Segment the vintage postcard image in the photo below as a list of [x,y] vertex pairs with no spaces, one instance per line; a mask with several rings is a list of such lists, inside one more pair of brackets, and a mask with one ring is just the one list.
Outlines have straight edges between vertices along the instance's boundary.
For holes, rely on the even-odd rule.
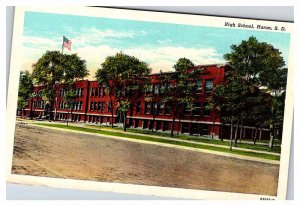
[[15,13],[9,85],[7,116],[8,125],[7,132],[7,181],[35,185],[105,191],[195,199],[285,199],[286,195],[291,136],[293,104],[292,76],[293,72],[293,23],[221,17],[103,8],[67,7],[61,8],[17,7]]

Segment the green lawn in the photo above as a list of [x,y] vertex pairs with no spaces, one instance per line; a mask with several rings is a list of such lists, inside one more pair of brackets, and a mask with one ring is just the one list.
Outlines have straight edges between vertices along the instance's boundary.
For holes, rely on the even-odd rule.
[[94,128],[90,128],[74,126],[68,126],[60,124],[46,123],[35,123],[36,125],[40,125],[50,127],[60,128],[72,130],[77,131],[81,131],[91,133],[101,134],[105,135],[116,136],[122,138],[126,138],[142,140],[154,142],[157,142],[169,144],[182,146],[194,148],[204,149],[214,151],[241,155],[255,157],[266,159],[275,160],[279,160],[280,156],[268,154],[264,154],[252,152],[235,150],[230,151],[229,148],[223,148],[212,146],[196,144],[194,143],[180,142],[172,140],[161,139],[148,136],[143,136],[125,133],[119,132],[118,129],[114,130],[107,131],[101,130]]
[[[180,134],[178,135],[174,134],[174,139],[190,140],[192,141],[206,143],[212,144],[229,146],[230,142],[228,141],[223,141],[205,138],[206,137],[196,137]],[[280,154],[281,150],[281,146],[274,146],[271,150],[268,146],[262,145],[260,145],[256,144],[256,145],[245,143],[240,143],[238,142],[237,146],[238,148],[242,148],[261,151],[274,152]],[[129,132],[141,134],[146,134],[159,136],[166,137],[170,137],[170,134],[166,133],[148,130],[145,130],[128,128],[127,131]],[[118,128],[116,127],[112,128],[107,126],[100,126],[112,131],[114,130],[119,131],[123,130],[122,128]],[[94,128],[97,129],[101,128],[98,126],[89,125],[86,127],[90,128]]]

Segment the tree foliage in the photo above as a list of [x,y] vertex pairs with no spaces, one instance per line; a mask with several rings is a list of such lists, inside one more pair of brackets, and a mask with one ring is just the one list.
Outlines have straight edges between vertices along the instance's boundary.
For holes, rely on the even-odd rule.
[[[231,53],[225,54],[224,56],[225,60],[229,63],[231,67],[235,68],[236,72],[247,80],[260,86],[265,86],[269,88],[277,88],[280,86],[285,85],[286,80],[284,77],[284,72],[283,68],[285,65],[284,59],[281,55],[282,53],[272,45],[265,42],[259,42],[256,38],[252,36],[248,40],[244,40],[238,45],[231,45]],[[283,77],[278,79],[277,77]]]
[[[86,61],[81,59],[77,54],[70,54],[72,55],[63,54],[58,51],[48,51],[44,54],[43,54],[33,66],[33,70],[32,75],[37,84],[44,85],[43,94],[43,99],[50,101],[50,109],[52,110],[53,103],[53,99],[57,91],[55,85],[62,83],[66,85],[72,85],[74,81],[77,81],[86,77],[89,73],[86,67]],[[66,86],[67,89],[70,86]]]
[[31,97],[33,89],[33,80],[32,76],[29,72],[29,71],[22,71],[20,72],[19,85],[18,96],[24,99],[25,100],[29,100]]
[[20,110],[24,109],[28,102],[32,96],[33,88],[33,80],[32,75],[28,72],[30,71],[21,71],[20,74],[19,82],[18,99],[17,106],[19,110]]
[[[101,68],[98,69],[95,76],[99,83],[108,89],[111,101],[111,105],[117,104],[119,110],[122,111],[125,117],[124,121],[124,130],[126,130],[126,115],[129,108],[134,104],[135,100],[143,94],[149,82],[148,76],[151,71],[147,63],[141,61],[135,57],[120,52],[113,56],[108,56],[102,64],[101,63]],[[113,116],[113,107],[112,105],[112,118]]]
[[239,45],[232,45],[230,53],[224,55],[225,60],[227,60],[232,69],[232,71],[228,73],[236,78],[232,79],[229,78],[225,85],[221,85],[215,88],[214,95],[219,95],[224,101],[225,106],[222,109],[222,117],[226,120],[234,121],[239,120],[250,123],[256,127],[263,127],[271,124],[270,128],[274,129],[275,126],[282,128],[282,124],[284,105],[284,96],[287,78],[287,70],[285,67],[285,62],[279,50],[273,47],[274,46],[265,42],[259,42],[255,37],[251,37],[247,40],[243,40]]
[[200,73],[204,71],[201,69],[195,69],[194,63],[190,60],[186,58],[180,58],[173,67],[176,70],[173,73],[164,75],[165,74],[161,74],[161,80],[163,87],[163,101],[166,102],[171,103],[172,109],[173,118],[171,129],[171,136],[173,136],[175,118],[180,116],[185,108],[192,110],[196,99],[194,95],[192,95],[196,89],[197,85],[196,82],[200,77]]

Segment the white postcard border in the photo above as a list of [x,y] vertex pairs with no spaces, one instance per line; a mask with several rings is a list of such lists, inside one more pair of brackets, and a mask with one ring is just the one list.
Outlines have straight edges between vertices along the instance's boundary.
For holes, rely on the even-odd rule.
[[[197,199],[259,199],[263,198],[278,199],[286,199],[289,160],[291,140],[291,134],[293,119],[293,75],[294,71],[293,24],[288,22],[267,21],[261,20],[246,19],[219,17],[157,12],[119,9],[85,7],[86,8],[70,7],[16,7],[15,12],[11,59],[8,94],[7,99],[7,130],[7,158],[6,173],[8,182],[35,185],[43,185],[53,187],[79,189],[127,193],[132,194],[155,195],[161,196],[182,198]],[[24,21],[24,11],[29,11],[54,13],[80,15],[133,20],[170,23],[186,24],[193,25],[224,28],[224,21],[249,24],[265,24],[273,27],[278,25],[286,28],[286,33],[290,33],[291,37],[289,55],[288,76],[284,117],[284,125],[282,143],[281,157],[277,196],[256,195],[239,193],[185,189],[139,185],[115,183],[97,182],[78,180],[31,176],[25,175],[15,175],[11,173],[13,150],[14,131],[16,120],[17,96],[18,91],[19,71],[21,67],[22,52],[22,44]],[[229,28],[233,30],[238,28]],[[272,31],[275,32],[283,32],[281,31]]]

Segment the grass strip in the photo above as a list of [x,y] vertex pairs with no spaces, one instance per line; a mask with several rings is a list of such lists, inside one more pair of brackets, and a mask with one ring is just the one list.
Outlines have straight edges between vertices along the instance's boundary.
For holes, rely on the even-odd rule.
[[125,133],[121,133],[116,131],[106,131],[95,129],[82,127],[74,126],[68,126],[60,124],[46,123],[35,123],[33,124],[40,125],[50,127],[66,129],[85,132],[92,133],[121,137],[147,141],[163,143],[182,146],[194,148],[203,149],[214,151],[222,152],[226,153],[235,154],[254,157],[265,159],[274,160],[280,160],[280,157],[275,155],[258,153],[247,151],[234,150],[230,151],[229,148],[222,148],[213,146],[205,145],[201,145],[193,143],[184,142],[180,142],[172,140],[162,139],[146,136],[142,136]]
[[[205,137],[194,137],[181,134],[177,135],[174,135],[174,139],[188,140],[198,142],[212,144],[228,146],[229,147],[230,142],[204,138]],[[280,154],[281,150],[281,146],[274,146],[273,149],[272,149],[267,146],[256,144],[257,145],[252,144],[242,143],[238,142],[237,146],[235,147],[240,148],[249,149],[254,150],[272,152]],[[153,135],[157,136],[166,137],[170,138],[170,134],[155,131],[147,130],[141,130],[129,128],[128,127],[127,131],[133,133],[149,135]],[[106,129],[104,130],[117,131],[123,131],[123,129],[121,128],[113,128],[106,126],[102,126],[101,127]],[[87,125],[88,128],[94,128],[99,130],[100,126]]]

